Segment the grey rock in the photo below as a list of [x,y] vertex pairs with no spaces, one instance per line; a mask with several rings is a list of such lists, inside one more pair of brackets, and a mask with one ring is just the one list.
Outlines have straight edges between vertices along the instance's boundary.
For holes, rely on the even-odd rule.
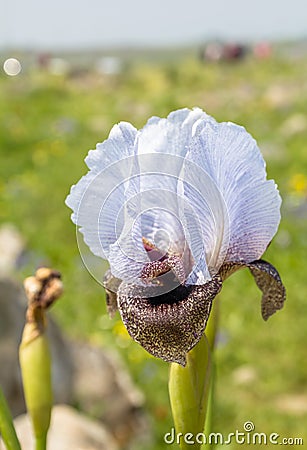
[[[118,450],[118,445],[112,436],[102,424],[89,418],[70,407],[65,405],[58,405],[53,408],[51,424],[48,436],[48,449],[53,450]],[[21,443],[22,450],[32,450],[34,446],[31,424],[28,415],[25,414],[16,418],[14,422],[17,434]],[[0,440],[0,449],[5,450],[3,444]]]
[[134,436],[140,439],[150,436],[148,424],[143,410],[144,400],[143,394],[136,388],[117,354],[85,343],[73,343],[71,351],[76,369],[74,381],[74,394],[75,400],[80,409],[99,419],[105,423],[119,442],[123,444],[130,440]]

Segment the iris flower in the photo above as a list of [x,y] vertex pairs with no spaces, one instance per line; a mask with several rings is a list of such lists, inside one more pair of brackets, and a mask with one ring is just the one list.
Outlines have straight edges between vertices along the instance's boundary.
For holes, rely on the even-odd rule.
[[281,200],[275,181],[266,179],[265,163],[256,142],[244,128],[232,123],[218,123],[200,108],[175,110],[165,118],[152,117],[140,131],[123,121],[113,127],[108,138],[89,153],[85,161],[90,170],[71,190],[66,202],[73,211],[72,221],[79,226],[85,242],[94,254],[107,260],[111,266],[104,279],[109,312],[113,313],[117,308],[131,337],[153,355],[167,361],[185,365],[186,353],[198,343],[205,329],[213,302],[222,287],[223,281],[236,270],[248,267],[262,293],[261,313],[265,320],[284,305],[285,290],[277,270],[261,258],[279,226]]

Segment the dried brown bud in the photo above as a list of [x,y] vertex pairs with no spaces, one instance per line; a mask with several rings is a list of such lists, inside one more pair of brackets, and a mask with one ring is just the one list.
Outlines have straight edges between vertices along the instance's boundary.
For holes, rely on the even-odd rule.
[[24,285],[25,289],[29,302],[28,316],[31,318],[37,309],[46,309],[58,298],[59,298],[63,291],[63,285],[61,279],[61,273],[52,269],[43,267],[37,270],[35,276],[28,277],[24,281]]
[[42,267],[36,270],[35,276],[38,280],[45,281],[46,281],[50,278],[61,278],[61,276],[60,272],[57,271],[50,268],[44,267]]
[[62,281],[58,278],[51,278],[49,282],[46,285],[42,293],[40,298],[40,302],[42,307],[45,308],[49,307],[56,299],[60,297],[63,292],[63,285]]
[[43,286],[42,282],[37,279],[36,277],[32,276],[31,277],[27,277],[24,281],[24,286],[26,294],[28,298],[29,302],[33,302],[37,300],[41,291]]

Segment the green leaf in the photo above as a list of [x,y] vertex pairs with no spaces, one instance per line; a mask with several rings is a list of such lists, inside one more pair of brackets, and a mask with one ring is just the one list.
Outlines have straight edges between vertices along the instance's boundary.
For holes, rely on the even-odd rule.
[[0,432],[5,445],[8,450],[22,450],[18,439],[16,433],[14,426],[12,417],[7,403],[4,396],[1,387],[0,390]]

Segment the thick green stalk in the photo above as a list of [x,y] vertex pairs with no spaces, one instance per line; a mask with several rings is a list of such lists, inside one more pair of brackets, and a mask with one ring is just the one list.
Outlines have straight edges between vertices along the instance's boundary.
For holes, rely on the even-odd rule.
[[[210,350],[209,345],[205,336],[203,336],[200,341],[187,355],[187,365],[183,367],[175,363],[171,363],[169,383],[169,393],[176,433],[176,442],[180,444],[181,449],[187,449],[192,447],[196,449],[200,449],[200,444],[196,442],[193,445],[185,440],[194,440],[197,434],[202,432],[204,428],[209,390],[211,369]],[[192,438],[186,438],[191,432]]]
[[41,435],[41,436],[36,438],[35,446],[35,450],[45,450],[47,446],[47,433],[43,434],[45,435]]
[[210,433],[209,426],[211,419],[213,382],[212,377],[212,356],[214,345],[217,326],[217,305],[215,300],[206,329],[206,333],[202,337],[198,344],[187,354],[187,363],[185,368],[173,362],[170,367],[169,388],[170,402],[176,431],[175,440],[180,446],[182,450],[194,448],[200,450],[202,441],[201,436],[197,439],[198,433],[203,433],[206,421],[207,422],[206,433]]
[[44,331],[38,331],[37,324],[27,323],[25,327],[22,340],[19,351],[19,356],[23,382],[24,392],[28,413],[31,419],[36,443],[36,450],[45,450],[47,435],[50,423],[52,404],[51,369],[51,360],[48,342]]
[[16,433],[14,426],[12,417],[8,406],[4,396],[1,387],[0,390],[0,434],[7,449],[8,450],[22,450],[18,439]]

